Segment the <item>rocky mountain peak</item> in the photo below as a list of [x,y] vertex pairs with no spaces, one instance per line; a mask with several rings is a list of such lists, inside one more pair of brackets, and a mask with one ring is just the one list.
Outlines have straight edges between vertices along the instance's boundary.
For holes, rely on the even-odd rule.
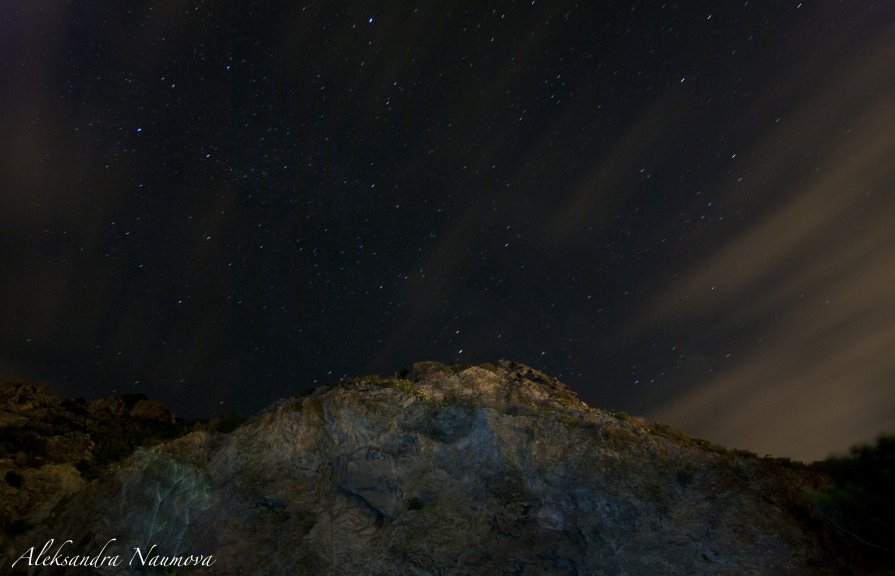
[[[124,566],[97,567],[99,573],[120,574],[124,568],[160,573],[171,572],[164,559],[213,558],[215,574],[616,574],[835,574],[837,569],[824,535],[814,530],[797,494],[823,480],[806,467],[713,446],[669,428],[590,408],[557,380],[524,365],[502,360],[495,365],[460,367],[425,361],[394,377],[362,376],[282,400],[226,435],[204,427],[136,452],[88,477],[60,486],[65,495],[38,515],[26,516],[29,525],[8,533],[1,560],[7,567],[31,547],[63,536],[72,540],[68,553],[116,552]],[[4,487],[7,500],[36,489],[25,473],[18,484]],[[146,565],[142,553],[155,545],[156,563]]]
[[409,374],[409,379],[420,393],[436,401],[442,401],[451,399],[469,401],[500,411],[508,411],[524,405],[543,404],[557,409],[564,408],[585,409],[586,405],[579,401],[575,393],[556,379],[525,365],[501,359],[496,365],[487,365],[464,367],[449,366],[436,362],[423,362],[414,364]]

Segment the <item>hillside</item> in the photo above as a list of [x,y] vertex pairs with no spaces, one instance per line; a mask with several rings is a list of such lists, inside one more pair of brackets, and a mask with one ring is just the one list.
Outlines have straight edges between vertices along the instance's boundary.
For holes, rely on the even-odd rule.
[[[214,430],[214,426],[183,423],[146,399],[66,404],[35,388],[4,388],[6,407],[0,417],[5,454],[0,454],[2,517],[5,537],[0,564],[24,575],[48,539],[54,539],[44,562],[64,543],[53,568],[35,567],[35,573],[81,573],[89,567],[59,567],[60,562],[108,561],[96,572],[118,574],[141,568],[149,573],[268,574],[477,574],[568,574],[593,575],[690,574],[834,574],[854,572],[861,563],[850,547],[827,529],[804,496],[829,484],[829,478],[814,468],[718,447],[666,427],[588,407],[560,382],[524,365],[503,361],[495,365],[456,367],[429,362],[416,364],[405,378],[360,377],[281,401],[229,433]],[[96,444],[110,436],[144,446],[105,459]],[[164,567],[165,562],[204,562],[212,566]]]

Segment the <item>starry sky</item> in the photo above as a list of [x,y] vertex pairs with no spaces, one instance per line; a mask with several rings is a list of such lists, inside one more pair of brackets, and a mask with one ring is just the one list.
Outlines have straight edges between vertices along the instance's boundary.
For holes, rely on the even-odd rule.
[[468,364],[511,358],[558,376],[593,406],[639,414],[729,446],[811,461],[895,428],[895,4],[880,2],[659,3],[655,2],[303,2],[232,0],[3,0],[0,14],[0,378],[43,382],[66,397],[143,392],[188,417],[211,417],[231,410],[250,415],[278,399],[351,375],[394,372],[424,358]]

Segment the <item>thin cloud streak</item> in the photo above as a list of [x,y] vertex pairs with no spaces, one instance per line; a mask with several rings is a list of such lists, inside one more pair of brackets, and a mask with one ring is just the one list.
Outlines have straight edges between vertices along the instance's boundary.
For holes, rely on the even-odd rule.
[[[648,315],[659,324],[701,318],[715,321],[721,335],[731,335],[748,323],[757,324],[757,338],[740,358],[734,358],[719,372],[658,409],[654,416],[721,443],[764,452],[787,445],[787,455],[807,460],[817,459],[895,427],[895,304],[891,298],[895,279],[895,196],[895,166],[895,81],[881,73],[895,51],[895,42],[888,39],[856,56],[852,76],[837,81],[835,89],[805,103],[795,121],[779,133],[772,134],[752,163],[757,178],[767,190],[785,197],[777,207],[680,277]],[[854,90],[874,89],[874,103],[857,115],[852,108]],[[781,191],[779,183],[793,181],[799,183]],[[807,164],[803,155],[816,152],[815,161]]]

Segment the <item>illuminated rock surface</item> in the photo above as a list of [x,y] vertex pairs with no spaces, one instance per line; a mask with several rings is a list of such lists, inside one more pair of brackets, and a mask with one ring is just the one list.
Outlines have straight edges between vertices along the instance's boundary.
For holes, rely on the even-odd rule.
[[[49,538],[73,540],[68,553],[95,554],[113,537],[110,549],[121,556],[122,567],[98,569],[97,573],[126,573],[136,545],[144,552],[154,543],[162,555],[214,555],[214,567],[193,569],[208,574],[416,574],[607,574],[838,574],[825,537],[798,496],[803,489],[824,480],[806,467],[716,447],[670,429],[588,407],[560,382],[523,365],[503,362],[464,369],[433,363],[416,364],[406,379],[358,378],[279,402],[229,434],[199,430],[136,452],[118,464],[98,467],[94,480],[77,469],[91,469],[85,444],[80,466],[66,461],[30,468],[7,457],[3,465],[22,481],[3,485],[7,533],[2,562],[6,568],[30,546],[40,546]],[[41,474],[52,480],[43,505],[8,505],[25,495]],[[146,413],[172,427],[166,412],[154,407],[129,417],[144,426]],[[26,426],[15,412],[3,413],[2,428]]]

